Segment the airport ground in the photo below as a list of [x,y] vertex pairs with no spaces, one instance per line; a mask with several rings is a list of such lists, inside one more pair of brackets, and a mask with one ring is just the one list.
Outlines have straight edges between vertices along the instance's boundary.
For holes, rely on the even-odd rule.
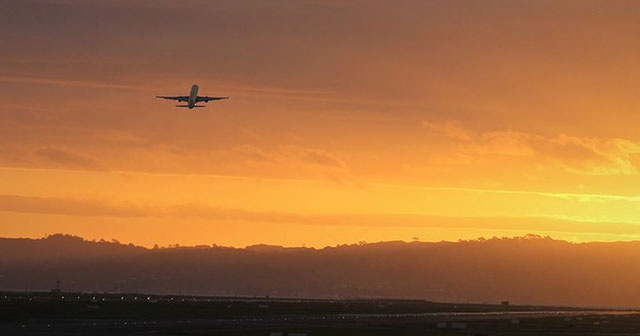
[[421,300],[315,300],[259,298],[232,298],[129,294],[22,292],[0,292],[0,335],[233,335],[271,335],[275,336],[298,335],[530,335],[640,335],[640,312],[629,310],[598,310],[564,307],[519,306],[498,304],[458,304],[438,303]]

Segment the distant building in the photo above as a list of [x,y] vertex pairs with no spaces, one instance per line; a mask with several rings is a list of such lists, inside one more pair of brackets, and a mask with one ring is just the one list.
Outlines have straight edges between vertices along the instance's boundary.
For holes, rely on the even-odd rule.
[[451,323],[451,328],[454,329],[465,329],[467,328],[467,324],[464,322],[455,322]]
[[501,305],[505,306],[509,306],[510,304],[511,303],[507,300],[505,301],[501,301]]

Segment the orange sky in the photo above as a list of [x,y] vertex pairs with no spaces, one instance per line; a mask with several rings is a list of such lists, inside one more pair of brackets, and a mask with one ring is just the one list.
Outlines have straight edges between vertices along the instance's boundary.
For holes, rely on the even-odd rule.
[[[321,246],[362,241],[407,240],[439,241],[536,233],[574,241],[640,239],[640,135],[640,99],[636,90],[640,86],[639,1],[546,0],[416,0],[150,1],[26,0],[0,3],[0,172],[0,237],[37,237],[61,231],[91,239],[114,239],[148,246],[211,244],[239,246],[262,243],[292,246]],[[181,110],[152,96],[187,94],[190,84],[199,83],[202,95],[230,95],[233,99],[209,104],[207,109]]]

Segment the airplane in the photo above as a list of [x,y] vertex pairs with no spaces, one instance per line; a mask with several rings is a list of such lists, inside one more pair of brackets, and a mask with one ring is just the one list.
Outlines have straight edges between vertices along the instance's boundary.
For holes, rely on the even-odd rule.
[[228,99],[231,97],[220,97],[198,96],[199,85],[193,84],[191,88],[189,96],[156,96],[156,98],[159,98],[171,100],[175,100],[179,102],[187,102],[187,105],[176,105],[176,107],[185,107],[190,109],[202,107],[206,107],[203,105],[195,105],[199,102],[203,102],[207,103],[213,100],[219,100]]

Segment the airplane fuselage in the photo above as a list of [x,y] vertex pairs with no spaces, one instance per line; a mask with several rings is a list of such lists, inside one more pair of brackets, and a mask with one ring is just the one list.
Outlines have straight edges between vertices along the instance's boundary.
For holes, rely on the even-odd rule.
[[188,107],[189,109],[193,109],[194,108],[196,103],[199,86],[195,84],[191,86],[191,88],[188,101]]

